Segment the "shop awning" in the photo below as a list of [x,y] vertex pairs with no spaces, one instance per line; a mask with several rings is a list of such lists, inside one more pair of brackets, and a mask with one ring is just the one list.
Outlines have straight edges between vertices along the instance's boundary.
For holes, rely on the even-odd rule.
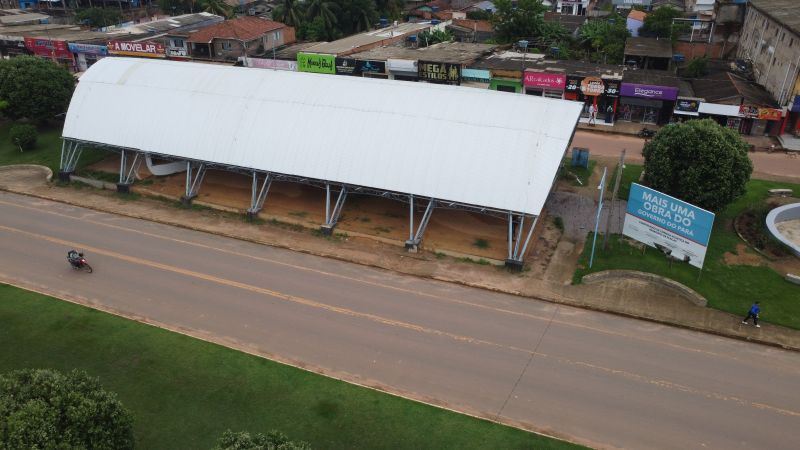
[[727,116],[738,117],[739,115],[739,106],[735,105],[727,105],[708,103],[701,103],[699,107],[699,113],[704,114]]

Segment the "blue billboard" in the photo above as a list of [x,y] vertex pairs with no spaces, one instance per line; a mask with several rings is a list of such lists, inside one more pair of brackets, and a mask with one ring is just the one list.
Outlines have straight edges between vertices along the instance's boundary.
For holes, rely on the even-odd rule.
[[631,187],[627,208],[623,234],[650,246],[658,248],[671,256],[701,268],[711,233],[715,214],[671,196],[635,183]]

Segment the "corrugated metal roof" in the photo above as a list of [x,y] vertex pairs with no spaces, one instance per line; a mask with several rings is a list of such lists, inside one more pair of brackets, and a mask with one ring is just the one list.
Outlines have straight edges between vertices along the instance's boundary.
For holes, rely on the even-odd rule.
[[73,96],[63,131],[63,137],[180,157],[373,188],[515,212],[539,215],[581,111],[580,103],[462,87],[384,80],[128,58],[104,58],[92,66],[82,77]]

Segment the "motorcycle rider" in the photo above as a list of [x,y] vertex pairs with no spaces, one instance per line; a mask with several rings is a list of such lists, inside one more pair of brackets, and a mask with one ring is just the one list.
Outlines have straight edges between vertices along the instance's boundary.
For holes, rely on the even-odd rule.
[[84,257],[83,253],[77,252],[77,251],[73,249],[68,252],[67,257],[68,260],[72,266],[79,267],[81,263],[81,259]]

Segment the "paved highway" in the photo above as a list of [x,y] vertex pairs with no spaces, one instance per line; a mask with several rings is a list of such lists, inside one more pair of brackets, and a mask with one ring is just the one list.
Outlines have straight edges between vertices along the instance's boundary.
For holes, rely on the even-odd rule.
[[[800,441],[800,354],[620,317],[394,274],[384,271],[26,197],[0,192],[0,280],[158,323],[356,382],[602,448],[671,449],[795,449]],[[83,250],[96,271],[91,275],[70,270],[64,257],[71,246]]]

